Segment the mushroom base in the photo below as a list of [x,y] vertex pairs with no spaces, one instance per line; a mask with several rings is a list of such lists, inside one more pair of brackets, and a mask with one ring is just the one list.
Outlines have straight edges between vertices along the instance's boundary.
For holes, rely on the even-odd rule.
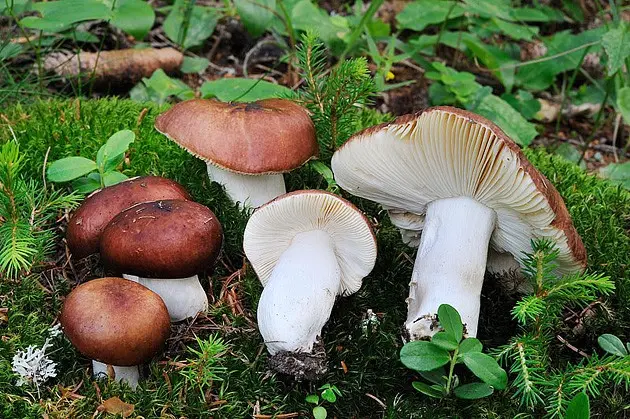
[[[116,381],[121,382],[126,382],[134,391],[138,384],[140,376],[138,366],[114,366],[112,365],[108,372],[108,365],[99,361],[93,360],[93,373],[94,377],[105,376],[112,378]],[[110,371],[113,371],[114,377],[110,376]]]
[[313,346],[313,350],[309,353],[299,352],[287,352],[285,351],[279,352],[269,358],[269,365],[271,369],[279,373],[290,376],[297,381],[315,381],[321,379],[328,371],[327,359],[324,346],[322,341],[318,339]]
[[157,279],[140,277],[132,275],[124,274],[123,278],[137,282],[158,294],[163,300],[168,310],[171,321],[176,322],[187,319],[207,310],[208,306],[208,300],[207,295],[200,283],[197,275],[185,278],[175,279]]
[[234,202],[238,202],[243,207],[256,208],[272,200],[277,197],[286,193],[285,182],[282,174],[252,175],[239,174],[222,169],[212,164],[207,163],[207,171],[210,179],[224,186],[227,193]]
[[433,201],[427,207],[425,223],[411,279],[406,326],[412,341],[432,336],[438,331],[435,322],[436,314],[441,304],[448,304],[457,309],[466,328],[468,336],[475,337],[477,329],[480,305],[480,296],[485,273],[489,242],[496,223],[496,212],[468,197],[459,197]]

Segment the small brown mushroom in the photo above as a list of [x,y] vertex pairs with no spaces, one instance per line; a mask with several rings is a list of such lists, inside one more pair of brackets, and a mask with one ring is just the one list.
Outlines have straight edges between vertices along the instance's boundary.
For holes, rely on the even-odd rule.
[[135,388],[139,378],[138,365],[145,363],[161,350],[170,333],[170,322],[166,306],[158,295],[140,284],[122,278],[106,277],[84,283],[75,288],[66,298],[60,316],[60,323],[65,334],[79,352],[93,360],[93,370],[95,377],[103,373],[109,376],[112,368],[117,381],[127,381],[131,387]]
[[207,308],[208,304],[207,296],[200,283],[197,274],[212,266],[218,255],[221,248],[223,237],[222,227],[215,215],[210,209],[196,202],[180,200],[161,200],[139,204],[122,212],[112,219],[103,232],[100,245],[102,261],[107,268],[119,273],[128,279],[135,280],[159,294],[164,300],[173,321],[179,321],[193,316]]
[[102,231],[112,218],[122,211],[139,203],[153,201],[161,199],[191,199],[189,193],[179,184],[172,180],[155,176],[144,176],[130,179],[95,192],[88,196],[69,221],[66,236],[67,244],[73,256],[77,258],[83,258],[99,251],[99,242]]

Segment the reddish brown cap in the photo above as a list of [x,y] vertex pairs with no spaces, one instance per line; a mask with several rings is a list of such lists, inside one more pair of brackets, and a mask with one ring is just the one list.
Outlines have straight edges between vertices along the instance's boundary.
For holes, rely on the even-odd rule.
[[112,219],[103,232],[100,245],[101,258],[106,267],[120,273],[130,274],[150,278],[183,278],[195,275],[212,266],[218,255],[222,244],[223,234],[221,225],[213,212],[206,207],[193,201],[173,200],[162,200],[137,205],[122,212]]
[[79,259],[98,252],[99,242],[102,231],[112,218],[122,211],[138,203],[147,202],[163,199],[192,199],[184,187],[172,180],[155,176],[145,176],[130,179],[95,192],[88,196],[69,221],[66,234],[67,244],[72,254]]
[[418,113],[400,117],[394,122],[369,128],[356,134],[333,154],[331,164],[336,180],[341,187],[355,195],[378,202],[391,212],[412,213],[421,219],[430,201],[461,196],[469,197],[493,209],[497,215],[497,225],[492,235],[491,244],[498,252],[508,252],[520,259],[524,252],[531,252],[531,239],[548,238],[555,242],[559,249],[559,272],[573,272],[585,269],[587,256],[584,246],[575,228],[562,198],[553,185],[527,159],[518,146],[495,124],[479,115],[460,109],[445,106],[431,108]]
[[314,126],[306,110],[292,101],[281,99],[269,99],[248,103],[228,103],[206,99],[193,99],[176,104],[169,110],[158,116],[155,122],[156,129],[198,158],[227,170],[243,174],[267,174],[288,172],[302,165],[318,155],[318,146]]
[[60,321],[63,331],[71,342],[82,354],[91,359],[115,366],[132,366],[144,363],[161,350],[170,333],[170,319],[167,308],[159,295],[138,283],[120,278],[108,277],[90,281],[79,285],[66,298],[60,316]]

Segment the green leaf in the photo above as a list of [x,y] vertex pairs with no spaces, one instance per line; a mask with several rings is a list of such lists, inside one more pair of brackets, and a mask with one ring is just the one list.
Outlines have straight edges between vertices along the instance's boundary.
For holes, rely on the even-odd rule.
[[585,392],[579,392],[569,403],[565,415],[565,419],[590,419],[590,402],[588,396]]
[[[129,130],[121,130],[112,135],[102,147],[98,151],[96,161],[97,165],[103,170],[109,159],[117,160],[122,153],[123,157],[130,145],[135,139],[135,134]],[[114,166],[115,168],[119,163]]]
[[604,334],[598,337],[598,343],[600,347],[610,354],[623,357],[629,354],[624,346],[623,342],[617,336],[610,334]]
[[629,26],[622,24],[619,27],[611,29],[602,37],[602,45],[608,57],[607,65],[608,75],[612,76],[624,65],[624,61],[630,56],[630,31],[628,30]]
[[319,402],[319,396],[315,394],[311,394],[306,397],[305,400],[307,403],[316,404],[320,403]]
[[454,351],[458,346],[458,342],[455,337],[451,334],[444,331],[436,333],[432,338],[430,342],[437,346],[448,351]]
[[67,182],[87,174],[97,169],[97,166],[95,162],[84,157],[78,156],[73,156],[71,157],[67,157],[53,162],[47,169],[47,179],[53,182]]
[[79,193],[84,194],[88,194],[92,192],[101,188],[100,181],[94,179],[90,177],[80,177],[80,178],[73,180],[71,184],[73,190]]
[[121,154],[111,157],[106,160],[104,165],[103,167],[103,171],[106,172],[114,170],[124,161],[125,157],[125,153],[121,153]]
[[248,102],[270,98],[274,98],[290,94],[291,90],[283,86],[274,84],[263,80],[240,78],[226,78],[205,82],[200,89],[201,93],[204,98],[208,98],[215,97],[220,100],[227,102],[231,101]]
[[478,352],[467,352],[462,357],[465,364],[478,378],[497,389],[502,390],[507,386],[507,374],[505,370],[501,368],[495,359],[488,355]]
[[423,378],[430,382],[441,386],[445,386],[447,382],[446,373],[443,367],[434,370],[428,371],[418,371],[419,375]]
[[115,171],[108,171],[110,172],[105,172],[103,175],[103,182],[106,187],[109,186],[122,182],[128,179],[129,178],[125,175],[119,172]]
[[260,37],[265,31],[269,29],[269,25],[274,16],[273,12],[276,8],[276,0],[234,0],[234,4],[243,24],[249,33],[254,37]]
[[599,169],[599,173],[613,182],[616,183],[622,184],[626,189],[630,189],[630,161],[627,161],[623,163],[611,163],[604,167]]
[[492,22],[496,25],[499,30],[512,38],[516,40],[521,40],[532,41],[533,37],[537,35],[539,31],[538,27],[515,24],[495,17],[493,17]]
[[111,11],[101,0],[57,0],[59,1],[42,2],[33,4],[33,9],[39,12],[43,17],[28,16],[20,21],[21,26],[53,32],[57,32],[66,29],[74,24],[89,20],[109,20],[112,15]]
[[180,68],[182,72],[187,74],[196,73],[202,73],[206,70],[210,63],[208,59],[201,57],[192,57],[184,56],[182,64]]
[[401,362],[408,368],[418,371],[430,371],[444,365],[450,361],[450,356],[448,352],[429,342],[425,341],[414,341],[405,344],[401,350],[400,355]]
[[435,398],[444,398],[444,392],[434,386],[430,386],[422,382],[415,381],[411,384],[416,390],[428,396]]
[[481,352],[483,348],[482,343],[478,339],[474,338],[466,338],[460,343],[458,352],[461,356],[466,353],[477,352]]
[[151,5],[141,0],[116,0],[111,22],[112,24],[132,36],[139,41],[145,38],[151,29],[155,20],[155,13]]
[[538,134],[534,124],[530,123],[518,112],[502,99],[492,94],[485,96],[476,108],[471,110],[487,118],[495,123],[510,137],[518,144],[524,146],[529,145]]
[[540,102],[529,92],[520,89],[516,95],[505,93],[500,97],[509,104],[522,115],[525,119],[530,120],[534,118],[541,108]]
[[326,419],[327,417],[327,412],[325,408],[321,406],[316,406],[318,407],[314,407],[312,411],[314,418],[315,419]]
[[[469,39],[464,42],[475,56],[489,69],[497,69],[492,72],[501,82],[505,87],[508,92],[511,91],[515,77],[515,67],[510,67],[510,65],[519,63],[506,53],[500,49],[491,45],[488,45],[479,40],[471,40]],[[506,66],[506,68],[501,68],[502,66]]]
[[468,399],[470,400],[483,398],[491,395],[494,391],[493,387],[485,383],[479,382],[467,384],[454,388],[454,392],[455,396],[461,399]]
[[440,24],[446,20],[446,18],[453,19],[463,16],[466,10],[460,5],[453,1],[417,0],[407,5],[396,17],[399,29],[409,29],[419,32],[425,29],[428,25]]
[[334,391],[330,388],[326,389],[321,393],[322,400],[323,399],[331,403],[332,403],[336,402],[337,398],[337,397]]
[[198,6],[192,6],[190,13],[190,18],[186,19],[189,3],[185,0],[176,0],[171,11],[163,23],[163,29],[168,38],[181,45],[186,49],[203,44],[203,42],[211,36],[216,26],[218,19],[216,10],[214,8]]
[[0,62],[18,56],[23,50],[23,46],[19,44],[8,42],[0,45]]
[[[159,69],[154,72],[150,78],[143,78],[143,82],[147,89],[147,96],[153,101],[159,104],[163,104],[171,96],[176,96],[183,100],[189,99],[194,97],[194,93],[190,87],[180,80],[169,77],[162,69]],[[139,92],[135,92],[136,98],[140,98]]]
[[569,143],[562,143],[554,150],[556,154],[576,164],[579,162],[579,166],[583,169],[587,169],[586,162],[582,159],[582,154],[577,148],[577,147]]
[[463,326],[460,315],[455,308],[447,304],[441,304],[438,309],[438,320],[441,326],[445,332],[449,334],[459,343],[463,336]]
[[630,86],[627,86],[620,89],[617,93],[617,99],[616,103],[619,111],[621,113],[624,120],[627,125],[630,125]]

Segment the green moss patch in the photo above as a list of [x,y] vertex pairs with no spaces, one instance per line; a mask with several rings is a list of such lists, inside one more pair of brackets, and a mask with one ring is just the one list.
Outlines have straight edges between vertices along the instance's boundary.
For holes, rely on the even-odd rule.
[[[128,175],[162,175],[182,183],[198,201],[214,211],[224,227],[226,242],[216,271],[202,282],[209,290],[213,307],[209,318],[200,319],[192,325],[176,326],[165,354],[147,369],[148,377],[139,391],[133,392],[116,384],[98,381],[98,391],[89,378],[91,364],[60,337],[54,339],[56,351],[50,356],[59,364],[59,375],[41,388],[41,402],[32,388],[16,387],[10,361],[16,350],[44,342],[49,325],[53,324],[63,298],[78,280],[67,267],[42,268],[43,273],[22,278],[20,283],[0,282],[0,307],[9,307],[9,322],[0,322],[0,416],[8,418],[40,417],[45,411],[51,417],[89,417],[103,400],[114,395],[135,406],[135,414],[147,417],[219,417],[234,418],[250,416],[257,404],[263,414],[298,412],[306,416],[310,409],[303,399],[325,381],[335,385],[344,393],[335,404],[326,406],[330,413],[342,418],[357,417],[513,417],[519,411],[515,401],[500,394],[478,403],[428,400],[410,387],[415,376],[398,361],[410,274],[416,251],[402,244],[399,234],[376,204],[348,196],[376,223],[379,254],[376,267],[357,294],[338,300],[323,336],[331,370],[321,383],[294,383],[267,372],[264,346],[256,328],[245,317],[236,315],[221,298],[223,279],[243,266],[241,239],[247,217],[230,202],[219,185],[208,180],[204,163],[193,157],[153,129],[153,120],[164,108],[121,100],[49,101],[5,109],[0,124],[0,142],[17,139],[26,158],[26,175],[41,182],[44,162],[75,155],[93,158],[104,141],[119,129],[133,129],[137,135],[122,171]],[[630,195],[621,188],[586,174],[572,164],[539,150],[527,150],[527,157],[550,179],[562,195],[587,248],[590,270],[606,273],[616,280],[618,291],[611,304],[616,313],[616,322],[600,332],[620,332],[630,321],[630,309],[625,306],[630,296],[629,239]],[[193,336],[203,338],[219,332],[232,349],[220,362],[228,371],[210,388],[201,389],[181,374],[181,365],[165,361],[183,361],[192,356],[185,347],[198,348]],[[514,302],[489,284],[483,291],[480,338],[489,347],[505,342],[516,331],[508,313]],[[241,275],[237,291],[246,314],[253,320],[261,287],[251,269]],[[326,187],[323,178],[306,166],[286,177],[289,190]],[[368,308],[377,313],[380,325],[363,327]],[[69,397],[67,391],[82,382],[79,399]],[[97,268],[87,279],[103,274]],[[615,403],[605,407],[614,413]]]

